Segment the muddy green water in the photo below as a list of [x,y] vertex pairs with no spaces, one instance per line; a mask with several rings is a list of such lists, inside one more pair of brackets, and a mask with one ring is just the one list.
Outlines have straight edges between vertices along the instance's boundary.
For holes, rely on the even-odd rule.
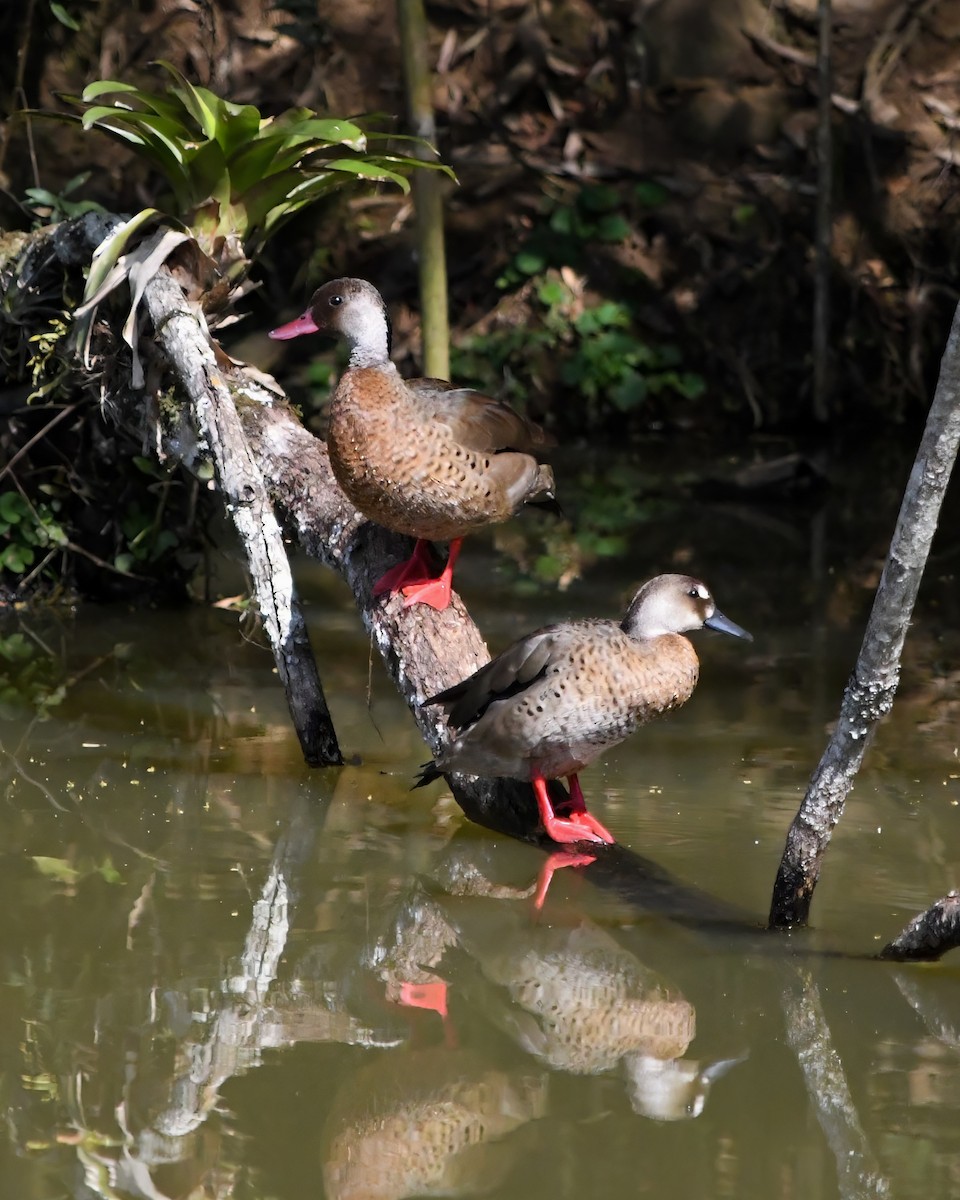
[[[889,509],[852,519],[839,496],[827,510],[688,506],[634,533],[626,560],[596,568],[566,592],[514,586],[499,554],[480,540],[464,555],[461,588],[494,648],[526,629],[567,614],[616,612],[634,580],[687,563],[710,582],[725,613],[755,633],[753,646],[701,635],[702,683],[686,709],[643,731],[583,775],[588,801],[621,841],[687,885],[745,912],[743,926],[674,921],[670,887],[655,910],[591,883],[591,869],[559,871],[539,916],[530,898],[544,855],[467,824],[441,786],[411,793],[408,783],[425,755],[412,722],[373,663],[368,707],[368,644],[339,583],[307,565],[300,571],[314,638],[349,767],[317,772],[303,767],[269,655],[240,636],[236,615],[203,607],[151,613],[90,606],[72,618],[10,616],[0,632],[41,640],[64,666],[65,697],[40,720],[7,692],[1,725],[0,1196],[376,1200],[415,1196],[732,1198],[758,1200],[886,1195],[937,1200],[960,1196],[960,960],[903,969],[866,960],[911,917],[960,881],[959,647],[950,546],[932,566],[900,702],[875,742],[827,857],[810,932],[785,938],[761,932],[783,841],[855,655],[877,554],[893,518]],[[42,654],[7,667],[21,698],[44,683]]]

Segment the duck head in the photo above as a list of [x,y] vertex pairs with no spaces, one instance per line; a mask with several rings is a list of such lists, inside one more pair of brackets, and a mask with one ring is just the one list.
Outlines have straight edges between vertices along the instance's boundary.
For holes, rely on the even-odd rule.
[[350,349],[350,366],[367,366],[387,362],[389,358],[391,334],[389,318],[383,300],[376,288],[364,280],[344,278],[328,282],[313,294],[308,308],[301,316],[269,332],[271,339],[287,340],[315,332],[344,341]]
[[622,623],[623,630],[633,637],[643,640],[673,633],[680,634],[696,630],[704,627],[751,641],[753,636],[722,614],[718,609],[711,593],[703,582],[691,576],[676,574],[665,574],[656,577],[643,585],[636,594]]

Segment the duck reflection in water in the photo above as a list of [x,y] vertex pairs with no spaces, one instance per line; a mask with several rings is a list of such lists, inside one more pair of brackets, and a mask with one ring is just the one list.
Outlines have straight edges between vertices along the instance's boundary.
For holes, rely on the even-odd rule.
[[428,1049],[386,1053],[356,1073],[337,1098],[325,1127],[323,1155],[324,1194],[331,1200],[393,1200],[422,1195],[469,1196],[486,1194],[500,1186],[524,1151],[523,1127],[546,1114],[546,1077],[544,1072],[497,1069],[481,1054],[463,1050]]
[[449,847],[437,876],[448,894],[412,897],[394,927],[392,946],[380,948],[377,957],[388,992],[402,999],[403,981],[413,977],[433,1000],[418,1007],[433,1007],[447,1023],[456,1021],[458,993],[464,1011],[479,1012],[549,1071],[582,1076],[621,1072],[632,1109],[642,1116],[663,1121],[690,1119],[702,1113],[711,1085],[741,1059],[735,1058],[705,1062],[686,1057],[696,1034],[696,1009],[680,991],[592,921],[579,916],[572,928],[531,923],[527,904],[531,889],[511,889],[490,882],[483,866],[473,860],[483,852],[472,846]]

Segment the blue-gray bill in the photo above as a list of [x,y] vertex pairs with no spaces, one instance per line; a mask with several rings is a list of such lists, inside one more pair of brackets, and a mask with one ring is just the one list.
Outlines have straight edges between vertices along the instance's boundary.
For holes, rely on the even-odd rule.
[[715,610],[713,615],[704,620],[704,626],[709,629],[727,634],[750,641],[754,640],[751,634],[722,614],[719,610]]

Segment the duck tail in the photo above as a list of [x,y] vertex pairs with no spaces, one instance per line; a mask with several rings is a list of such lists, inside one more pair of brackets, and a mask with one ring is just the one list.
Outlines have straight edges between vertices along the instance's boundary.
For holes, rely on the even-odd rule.
[[532,490],[532,498],[527,501],[528,506],[543,509],[551,512],[562,519],[566,516],[556,498],[553,472],[549,466],[540,463],[536,480]]
[[442,777],[443,773],[434,760],[430,761],[421,765],[420,772],[411,790],[415,790],[428,785],[438,779]]

